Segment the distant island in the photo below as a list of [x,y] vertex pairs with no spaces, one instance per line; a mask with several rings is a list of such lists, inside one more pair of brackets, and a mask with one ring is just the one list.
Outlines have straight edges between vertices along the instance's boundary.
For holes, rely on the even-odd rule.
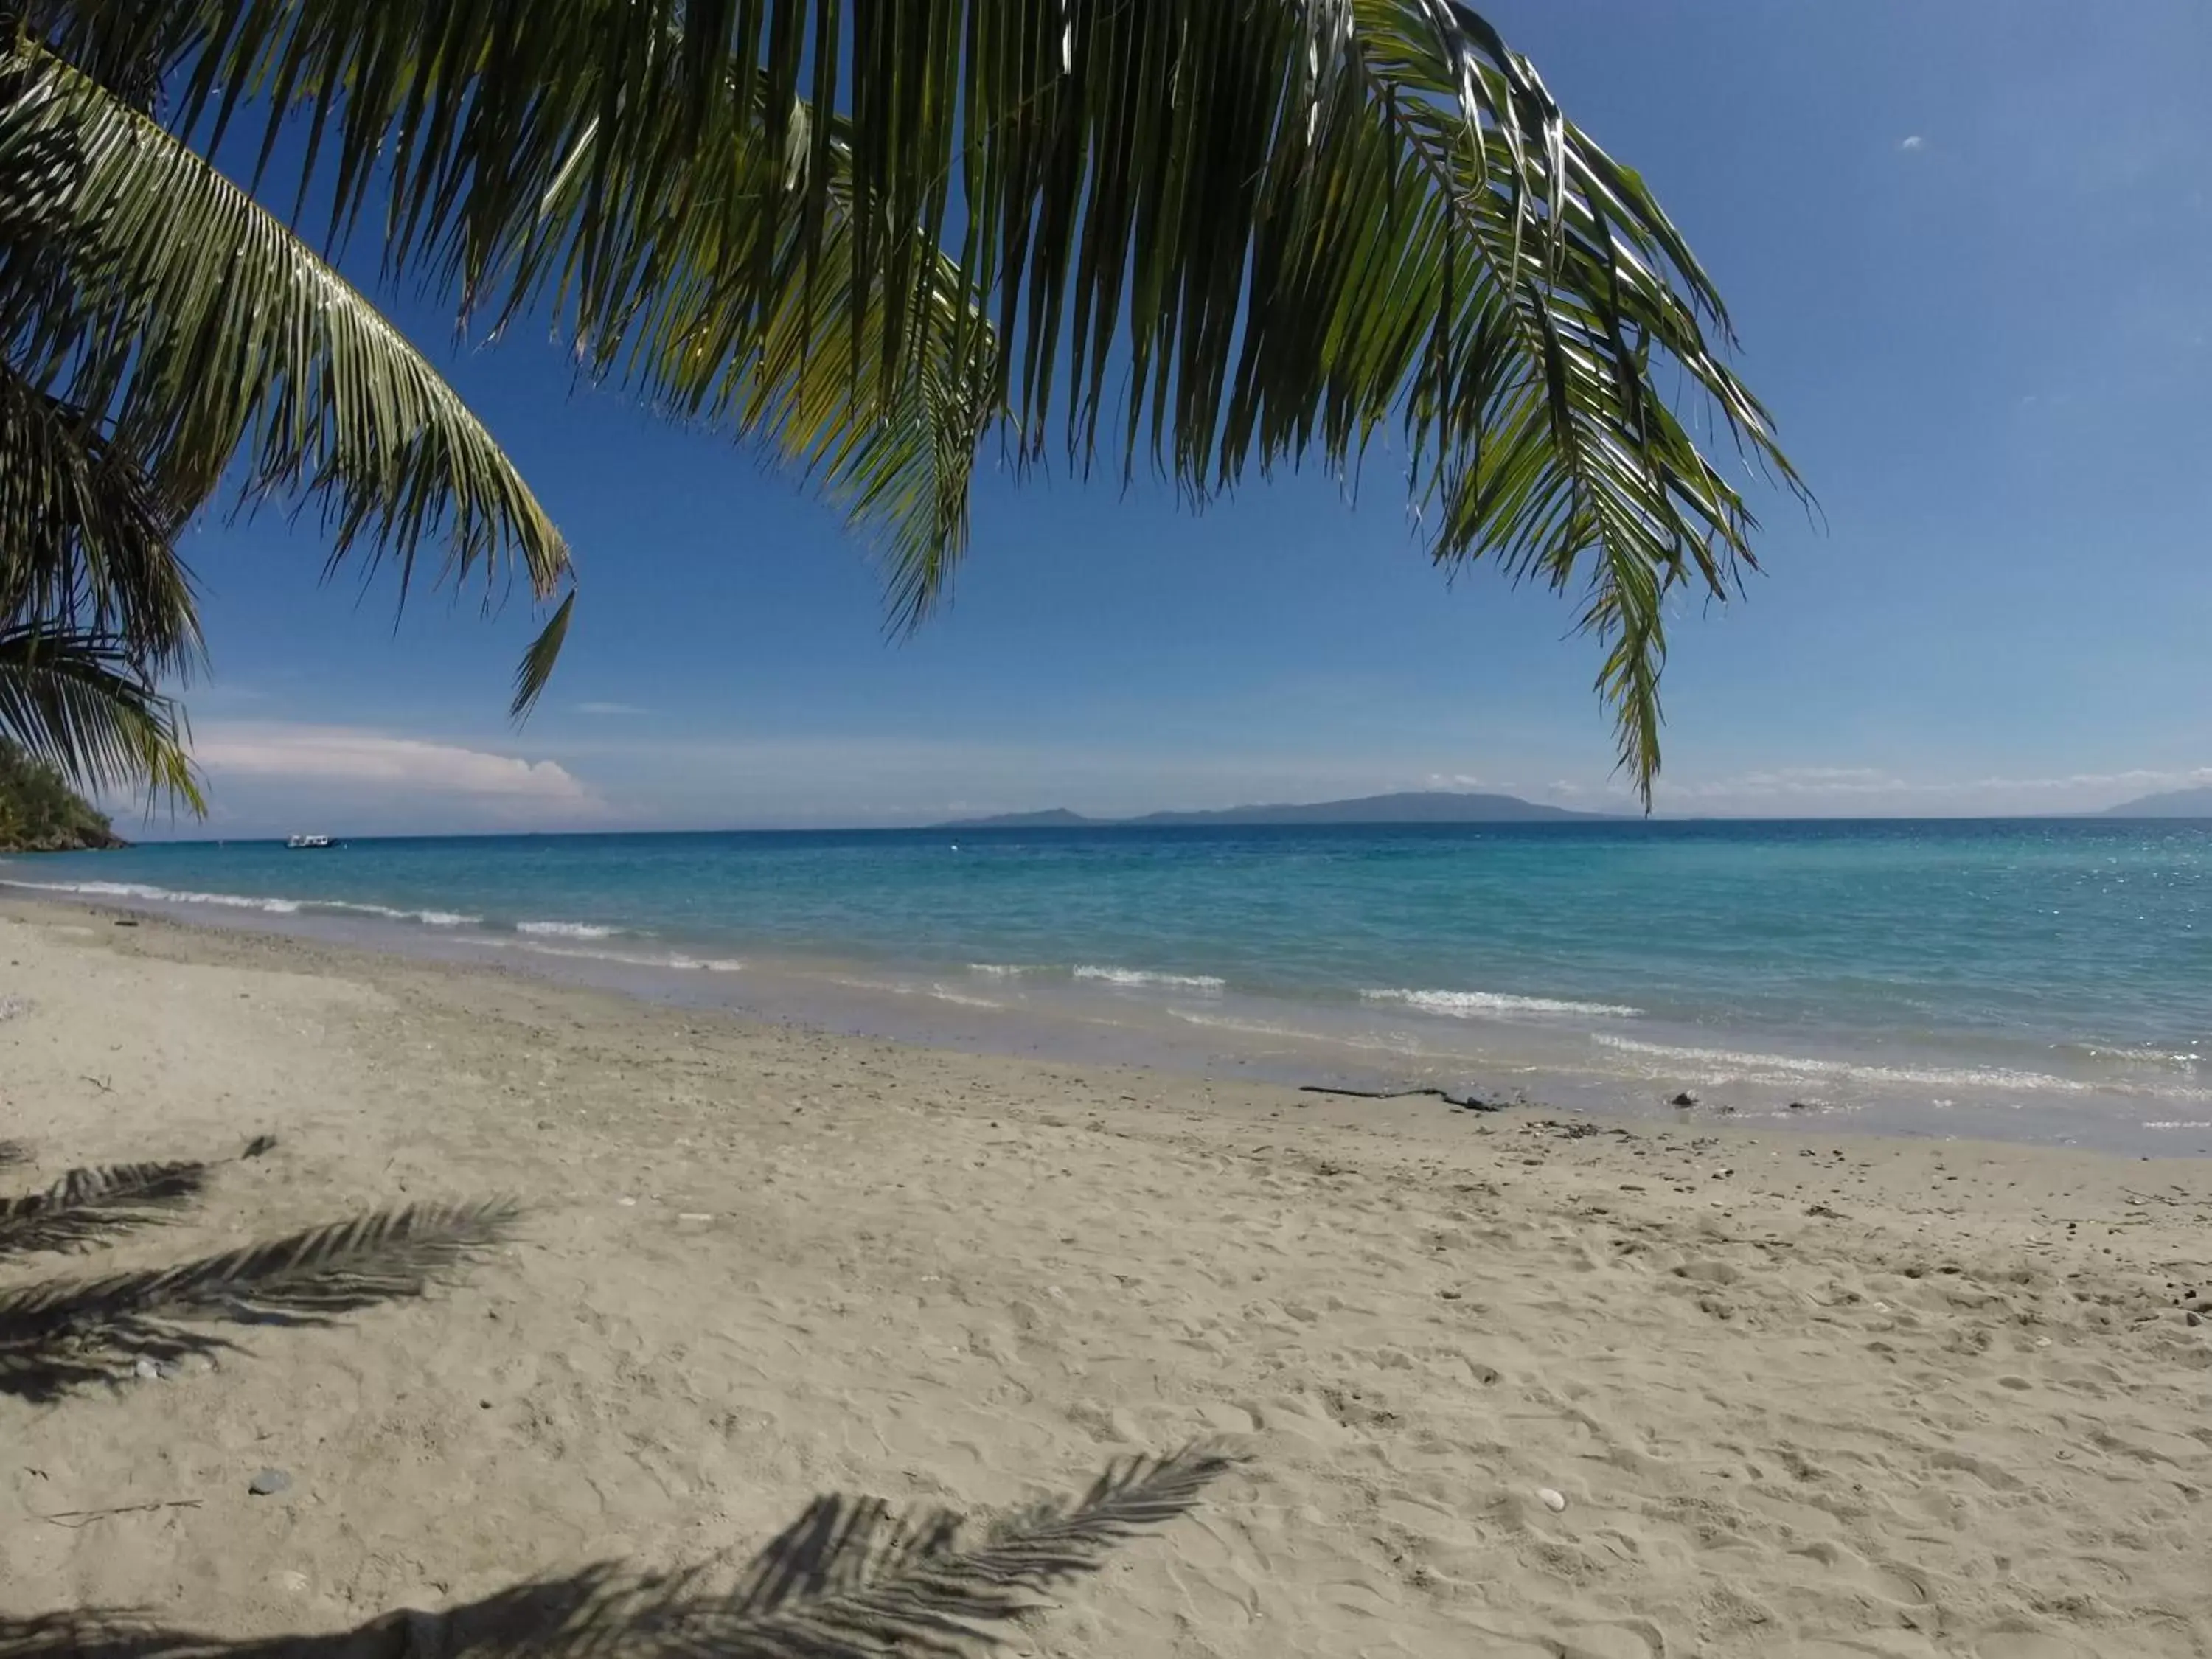
[[2212,818],[2212,785],[2150,794],[2106,809],[2101,816],[2118,817],[2161,817]]
[[1252,805],[1207,811],[1156,812],[1128,818],[1097,818],[1064,809],[993,816],[938,825],[945,830],[1085,828],[1218,825],[1279,825],[1459,824],[1605,819],[1612,816],[1533,803],[1507,794],[1443,792],[1406,792],[1321,803]]
[[70,788],[60,771],[9,740],[0,738],[0,852],[68,851],[119,848],[128,844],[114,834],[109,819]]

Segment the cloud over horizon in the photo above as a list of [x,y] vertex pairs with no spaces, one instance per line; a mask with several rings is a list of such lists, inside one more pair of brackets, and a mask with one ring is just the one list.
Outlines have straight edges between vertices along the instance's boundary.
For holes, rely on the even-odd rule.
[[1878,768],[1806,766],[1775,769],[1687,781],[1662,781],[1659,791],[1662,810],[1762,814],[1790,810],[1827,810],[1839,815],[1927,812],[1966,815],[2100,811],[2141,796],[2212,784],[2212,766],[2163,769],[2144,768],[2040,776],[1986,775],[1961,779],[1913,779]]
[[364,786],[426,794],[490,797],[580,805],[596,799],[579,780],[556,762],[531,760],[450,743],[341,726],[254,722],[219,724],[207,728],[194,742],[195,757],[209,774]]
[[[475,743],[333,724],[215,721],[198,727],[193,753],[207,780],[210,810],[207,820],[149,821],[146,832],[186,836],[259,836],[308,830],[358,835],[586,830],[602,827],[616,816],[599,793],[556,760],[521,757]],[[127,815],[129,804],[110,801],[110,806]]]
[[[957,817],[1063,806],[1097,816],[1349,798],[1407,789],[1478,790],[1631,815],[1639,805],[1618,775],[1544,776],[1534,763],[1492,771],[1445,763],[1431,769],[1412,756],[1179,755],[1120,749],[917,740],[839,734],[698,739],[547,740],[532,755],[508,752],[494,739],[456,738],[337,724],[222,720],[203,726],[195,748],[213,789],[210,819],[169,833],[246,836],[313,828],[360,835],[390,834],[923,824]],[[2142,794],[2212,784],[2212,765],[1936,779],[1879,765],[1793,765],[1739,771],[1662,775],[1656,805],[1660,816],[1752,817],[2008,816],[2097,811]]]

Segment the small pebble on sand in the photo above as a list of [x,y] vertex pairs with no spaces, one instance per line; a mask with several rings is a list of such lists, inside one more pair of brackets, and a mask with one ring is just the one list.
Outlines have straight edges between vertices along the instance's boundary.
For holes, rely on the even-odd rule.
[[259,1496],[279,1494],[288,1490],[291,1484],[290,1477],[284,1471],[268,1467],[258,1472],[248,1483],[248,1492]]
[[1564,1511],[1568,1504],[1565,1497],[1557,1490],[1547,1487],[1537,1489],[1536,1496],[1547,1508],[1555,1513]]

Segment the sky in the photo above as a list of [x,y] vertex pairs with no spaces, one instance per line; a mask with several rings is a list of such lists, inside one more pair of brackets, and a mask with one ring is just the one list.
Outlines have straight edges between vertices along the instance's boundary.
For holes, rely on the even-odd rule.
[[[1762,571],[1727,608],[1687,605],[1672,626],[1661,813],[1794,817],[2075,811],[2212,780],[2212,558],[2208,273],[2212,273],[2212,9],[2197,0],[2140,0],[2087,9],[2043,0],[1868,0],[1809,6],[1759,0],[1490,0],[1488,14],[1596,141],[1642,171],[1721,286],[1743,344],[1736,364],[1771,409],[1820,511],[1753,487]],[[878,576],[837,516],[726,437],[663,426],[612,393],[575,390],[561,351],[524,331],[493,349],[455,342],[449,316],[413,295],[380,294],[505,445],[577,551],[583,594],[560,672],[541,708],[519,730],[504,715],[512,665],[536,623],[520,593],[488,619],[476,594],[415,595],[398,617],[390,582],[324,577],[314,523],[215,515],[189,534],[215,668],[186,695],[213,805],[205,824],[158,819],[131,833],[160,836],[894,824],[1060,805],[1102,814],[1428,788],[1500,790],[1565,805],[1628,811],[1590,641],[1572,635],[1571,604],[1473,566],[1449,582],[1428,562],[1387,456],[1370,461],[1356,501],[1313,474],[1253,486],[1194,516],[1152,484],[1011,480],[987,455],[954,604],[910,641],[888,641]],[[374,249],[348,268],[370,287]]]

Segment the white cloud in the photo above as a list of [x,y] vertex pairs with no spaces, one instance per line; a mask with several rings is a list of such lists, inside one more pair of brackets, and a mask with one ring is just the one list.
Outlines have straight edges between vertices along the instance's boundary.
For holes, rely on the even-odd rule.
[[2176,770],[2136,769],[2107,773],[2083,773],[2055,777],[2014,779],[1995,777],[1976,781],[1965,787],[1978,789],[2045,792],[2123,789],[2134,793],[2212,785],[2212,766]]
[[627,716],[643,715],[653,712],[643,707],[617,702],[586,701],[573,705],[574,712],[588,715],[605,716]]
[[[1275,801],[1322,800],[1410,788],[1486,789],[1602,810],[1639,810],[1619,775],[1545,776],[1522,757],[1480,774],[1430,757],[1168,754],[1137,750],[829,734],[668,738],[640,728],[540,738],[523,755],[490,742],[453,741],[364,727],[275,721],[210,720],[198,727],[198,755],[213,785],[216,833],[279,832],[304,826],[353,834],[434,832],[921,823],[1060,805],[1102,816]],[[2212,783],[2212,765],[2029,774],[1931,775],[1875,765],[1805,764],[1705,770],[1679,763],[1659,778],[1656,805],[1663,814],[1762,817],[2007,815],[2098,811],[2140,795]]]
[[1809,767],[1781,769],[1743,774],[1714,780],[1665,785],[1666,793],[1698,799],[1716,797],[1881,793],[1913,788],[1906,781],[1872,769]]
[[193,744],[196,758],[219,783],[227,777],[354,787],[419,797],[463,797],[572,806],[589,805],[595,799],[589,790],[562,766],[444,742],[388,735],[358,728],[268,723],[234,723],[203,727]]
[[1704,779],[1661,779],[1658,793],[1662,807],[1690,808],[1701,812],[1765,814],[1788,812],[1979,814],[2035,813],[2099,810],[2143,794],[2212,784],[2212,767],[2127,769],[2033,776],[1990,775],[1945,780],[1912,779],[1875,768],[1797,766]]
[[1915,134],[1905,137],[1898,146],[1900,151],[1909,153],[1919,151],[1925,148],[1927,141],[1922,135]]

